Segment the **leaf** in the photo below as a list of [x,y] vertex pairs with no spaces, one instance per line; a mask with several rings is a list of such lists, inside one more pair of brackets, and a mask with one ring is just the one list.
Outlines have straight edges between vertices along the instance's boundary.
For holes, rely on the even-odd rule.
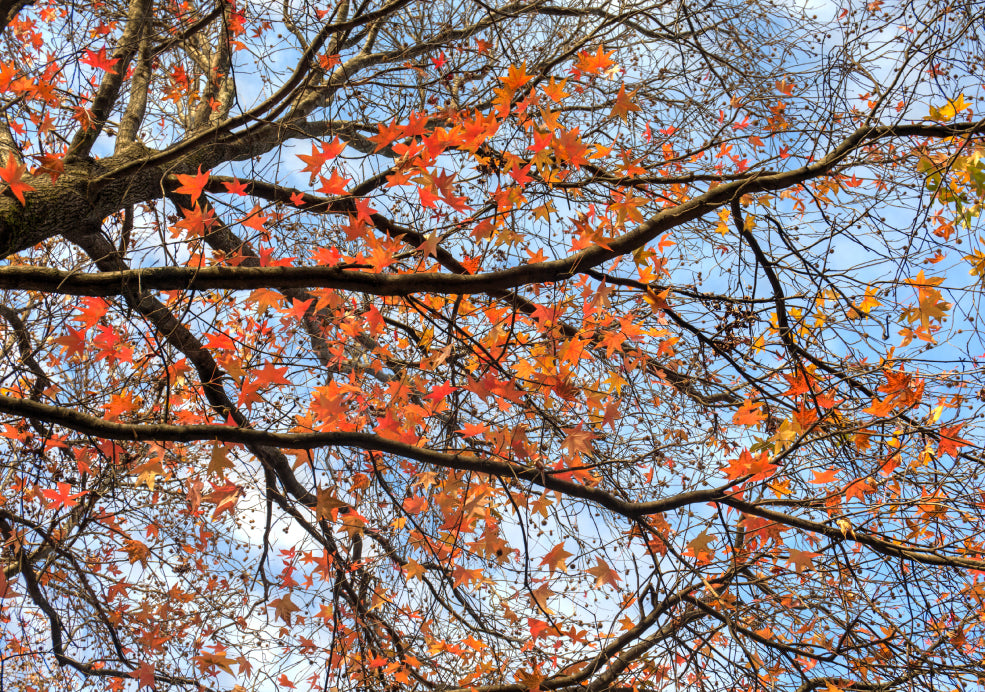
[[511,65],[506,76],[500,78],[504,86],[508,91],[513,92],[528,83],[533,77],[526,73],[526,61],[519,66]]
[[278,599],[271,600],[267,605],[268,608],[274,608],[274,612],[275,616],[285,622],[285,624],[290,625],[292,613],[297,612],[301,609],[293,603],[290,592]]
[[565,550],[565,544],[563,541],[551,549],[540,562],[540,566],[547,565],[552,574],[557,570],[566,571],[566,559],[573,556]]
[[964,423],[959,423],[951,426],[946,426],[941,428],[937,453],[939,457],[945,454],[957,459],[960,447],[972,444],[972,443],[957,436]]
[[214,504],[215,508],[212,515],[212,519],[216,519],[224,513],[231,513],[235,508],[239,500],[243,493],[243,487],[228,481],[220,486],[213,484],[213,491],[206,495],[202,496],[202,501],[210,504]]
[[26,171],[26,166],[20,164],[15,156],[12,152],[8,152],[5,166],[0,169],[0,179],[7,183],[7,187],[3,190],[9,190],[18,200],[23,205],[27,204],[23,193],[36,190],[32,186],[22,181],[22,177]]
[[313,142],[311,146],[311,153],[307,155],[299,153],[298,158],[307,165],[300,172],[310,172],[310,182],[314,182],[315,178],[319,175],[321,169],[327,161],[337,157],[345,148],[345,144],[336,136],[331,142],[323,143],[319,147]]
[[947,122],[953,120],[960,112],[970,108],[969,104],[965,102],[963,94],[959,94],[955,99],[948,99],[947,104],[940,108],[931,107],[930,112],[931,119]]
[[87,49],[84,52],[83,57],[79,59],[81,63],[106,72],[110,74],[117,74],[112,68],[119,62],[119,59],[110,59],[106,53],[106,47],[102,46],[97,53]]
[[233,182],[222,182],[223,185],[229,193],[239,196],[245,196],[247,193],[247,187],[246,183],[243,183],[238,180],[234,180]]
[[733,415],[733,423],[745,426],[753,426],[758,424],[766,418],[761,410],[761,404],[748,399],[746,399],[743,404]]
[[318,177],[321,183],[317,191],[325,195],[332,196],[341,196],[346,194],[348,184],[351,182],[351,179],[340,174],[337,170],[333,169],[331,173],[331,178],[328,179],[322,176]]
[[637,94],[637,90],[627,94],[625,90],[625,85],[621,85],[615,101],[609,114],[610,117],[620,117],[623,121],[628,122],[628,113],[633,112],[640,111],[641,107],[635,103],[634,98]]
[[618,583],[621,579],[617,572],[610,567],[602,558],[597,556],[595,566],[587,569],[585,571],[596,578],[595,586],[600,587],[608,584],[614,588],[618,588]]
[[199,165],[197,173],[193,175],[177,174],[176,177],[180,185],[175,191],[175,193],[188,195],[194,203],[197,201],[209,179],[209,171],[203,173]]
[[405,512],[412,515],[416,515],[426,510],[428,506],[428,501],[426,497],[418,496],[416,497],[409,497],[404,500],[402,505]]
[[603,46],[599,46],[594,54],[584,51],[579,53],[577,62],[575,68],[578,72],[589,74],[598,74],[604,72],[614,64],[610,57],[615,51],[604,52]]
[[716,540],[717,536],[708,534],[706,530],[686,544],[688,551],[701,563],[707,562],[714,558],[715,554],[715,550],[708,545],[713,541]]
[[549,82],[541,87],[544,93],[555,103],[557,103],[571,95],[569,92],[564,91],[568,79],[557,80],[555,76],[551,76]]
[[789,96],[793,96],[793,91],[795,87],[795,83],[788,80],[785,78],[775,83],[775,88],[782,94]]
[[73,494],[71,492],[71,484],[63,482],[58,482],[55,489],[42,489],[41,494],[49,502],[46,506],[47,509],[59,510],[63,507],[68,508],[74,507],[78,504],[77,500],[82,497],[88,494],[88,490]]
[[148,688],[151,689],[156,689],[155,670],[155,666],[147,661],[141,661],[137,668],[132,671],[129,676],[137,680],[138,689]]
[[787,562],[794,565],[797,574],[801,574],[805,571],[809,571],[813,569],[813,559],[820,556],[820,553],[790,549]]
[[339,510],[343,508],[348,508],[348,504],[338,499],[330,489],[319,488],[316,495],[316,515],[318,519],[336,520]]
[[208,652],[203,650],[198,656],[193,656],[192,659],[203,673],[206,673],[214,667],[230,675],[233,675],[232,664],[236,662],[226,656],[224,647],[217,646],[215,652]]
[[810,483],[817,484],[822,484],[834,482],[841,470],[834,468],[823,471],[814,470],[814,476]]
[[33,172],[36,174],[45,173],[49,175],[52,183],[56,182],[65,171],[64,154],[43,154],[34,156],[39,162],[37,169]]
[[225,444],[215,444],[212,448],[210,459],[206,471],[209,475],[224,479],[226,470],[234,468],[234,464],[228,459],[229,450]]

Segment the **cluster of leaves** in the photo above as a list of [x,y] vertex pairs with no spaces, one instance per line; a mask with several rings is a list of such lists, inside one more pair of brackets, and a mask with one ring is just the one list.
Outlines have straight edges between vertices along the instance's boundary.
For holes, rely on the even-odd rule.
[[341,1],[337,3],[140,0],[72,4],[18,0],[3,8],[0,145],[0,335],[0,687],[13,689],[364,690],[797,690],[967,689],[985,685],[985,492],[980,484],[983,344],[977,327],[985,122],[976,119],[984,20],[973,6],[866,3],[820,17],[765,2],[671,3]]

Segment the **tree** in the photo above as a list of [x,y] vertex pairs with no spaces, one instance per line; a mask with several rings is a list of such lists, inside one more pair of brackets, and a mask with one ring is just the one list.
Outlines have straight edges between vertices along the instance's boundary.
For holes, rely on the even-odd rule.
[[3,356],[0,384],[0,685],[3,689],[637,691],[677,690],[970,690],[985,686],[985,489],[982,485],[983,348],[977,316],[985,258],[979,218],[985,193],[985,120],[980,120],[983,14],[974,3],[847,3],[816,10],[758,0],[705,3],[579,0],[288,2],[134,0],[82,3],[2,2],[0,225]]

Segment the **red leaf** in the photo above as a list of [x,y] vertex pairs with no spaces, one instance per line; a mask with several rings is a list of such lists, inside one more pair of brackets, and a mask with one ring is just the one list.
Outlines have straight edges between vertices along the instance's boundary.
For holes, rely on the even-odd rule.
[[216,505],[211,518],[215,519],[225,512],[232,512],[243,492],[243,487],[229,482],[221,486],[213,486],[214,491],[202,497],[202,501]]
[[942,427],[940,435],[940,439],[937,454],[939,456],[946,454],[957,459],[959,447],[971,444],[968,440],[963,439],[957,436],[963,424],[958,424],[948,427]]
[[26,204],[24,196],[24,192],[32,191],[36,189],[27,183],[22,182],[21,178],[26,171],[26,166],[20,164],[12,152],[9,152],[7,158],[6,165],[0,169],[0,179],[7,183],[10,191],[19,201],[22,205]]
[[71,484],[63,482],[57,482],[57,489],[43,489],[41,492],[44,498],[50,501],[45,508],[58,510],[62,507],[70,508],[78,504],[76,500],[88,494],[88,490],[75,494],[71,494]]
[[94,53],[93,51],[87,49],[79,62],[107,72],[111,74],[117,74],[111,68],[120,60],[116,59],[109,59],[106,54],[106,47],[104,46]]

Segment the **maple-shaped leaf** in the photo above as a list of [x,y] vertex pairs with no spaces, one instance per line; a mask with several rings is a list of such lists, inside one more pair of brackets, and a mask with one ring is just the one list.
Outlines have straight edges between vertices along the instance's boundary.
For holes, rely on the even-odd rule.
[[253,229],[262,235],[266,234],[265,222],[269,219],[269,215],[263,214],[260,206],[255,204],[249,213],[238,221],[245,227]]
[[65,328],[69,333],[55,338],[52,341],[62,346],[64,354],[69,357],[80,356],[84,352],[86,344],[86,329],[76,330],[66,324]]
[[340,500],[335,496],[334,492],[328,489],[319,488],[316,495],[316,516],[319,520],[326,519],[336,521],[340,509],[344,508],[348,508],[348,503]]
[[754,458],[748,449],[744,449],[738,458],[729,460],[728,466],[724,468],[727,479],[732,480],[748,476],[750,481],[762,480],[770,476],[779,467],[772,463],[768,453],[764,451]]
[[212,448],[210,459],[206,471],[209,475],[218,476],[220,479],[225,477],[225,470],[234,468],[234,465],[228,458],[229,449],[223,444],[215,444]]
[[621,579],[617,572],[610,567],[607,562],[600,557],[596,556],[597,565],[587,569],[585,571],[596,578],[595,587],[600,587],[606,584],[610,585],[614,588],[618,588],[618,583]]
[[775,83],[776,90],[787,96],[792,96],[795,83],[785,78]]
[[841,470],[834,468],[823,471],[814,470],[814,478],[810,481],[814,484],[820,484],[829,483],[835,481]]
[[710,561],[714,558],[715,550],[708,545],[718,537],[715,535],[709,535],[705,530],[687,544],[688,551],[700,562],[705,563]]
[[22,177],[27,170],[25,165],[20,164],[18,160],[12,152],[8,152],[6,163],[4,167],[0,168],[0,179],[7,183],[7,187],[5,189],[10,191],[18,200],[23,205],[27,204],[23,193],[36,190],[32,186],[22,181]]
[[761,404],[757,402],[747,399],[739,409],[733,415],[733,423],[738,425],[751,426],[756,425],[766,418],[760,408]]
[[868,483],[864,480],[856,480],[846,486],[843,490],[846,501],[854,499],[859,499],[864,501],[866,495],[875,492],[875,489]]
[[615,51],[604,52],[603,46],[599,46],[594,54],[584,51],[579,53],[576,69],[582,73],[593,74],[597,74],[605,71],[610,68],[614,64],[610,57]]
[[341,196],[346,194],[346,190],[348,185],[352,180],[346,176],[342,175],[334,168],[331,173],[331,178],[326,178],[323,176],[319,176],[321,185],[316,191],[329,196]]
[[226,512],[232,512],[243,492],[243,487],[230,482],[227,482],[220,486],[213,485],[213,491],[207,495],[202,496],[202,501],[216,505],[212,515],[212,520],[217,518]]
[[557,570],[566,571],[566,559],[574,555],[565,550],[565,543],[563,541],[551,549],[540,562],[540,566],[547,565],[552,574]]
[[402,568],[404,574],[407,579],[415,579],[422,580],[424,575],[426,574],[426,569],[416,561],[410,558]]
[[229,193],[239,196],[245,196],[247,193],[247,185],[237,179],[231,182],[223,182],[222,184]]
[[536,618],[528,618],[528,628],[532,639],[536,639],[545,635],[545,632],[549,632],[553,629],[549,623]]
[[942,427],[940,434],[939,444],[937,454],[939,456],[946,454],[956,459],[958,456],[958,451],[960,447],[972,444],[968,441],[957,436],[964,424],[957,424],[949,427]]
[[533,77],[527,74],[526,69],[526,62],[522,62],[520,66],[512,65],[508,68],[508,74],[504,77],[500,77],[500,79],[507,90],[514,92],[522,86],[529,82]]
[[127,554],[128,560],[131,565],[140,562],[142,566],[147,567],[150,550],[148,546],[139,540],[129,539],[123,539],[123,549]]
[[180,174],[176,175],[180,185],[175,191],[175,193],[188,195],[194,203],[201,195],[203,190],[209,179],[209,170],[203,173],[200,165],[196,174],[192,175]]
[[20,596],[21,594],[14,591],[11,581],[7,577],[4,569],[0,569],[0,602],[7,598],[12,598]]
[[160,457],[155,456],[149,460],[133,468],[132,473],[137,475],[136,486],[145,485],[149,490],[154,491],[156,483],[156,477],[166,474],[162,463]]
[[820,553],[790,549],[787,562],[794,565],[797,574],[801,574],[806,570],[813,569],[813,558],[819,557]]
[[784,396],[795,396],[811,391],[811,385],[801,370],[792,375],[782,374],[790,386],[787,390],[783,392]]
[[71,484],[64,482],[58,482],[55,489],[44,489],[40,492],[44,498],[49,501],[45,508],[57,510],[63,507],[70,508],[78,504],[77,500],[86,495],[89,491],[85,491],[74,494],[71,493]]
[[155,669],[154,665],[146,661],[141,661],[137,668],[130,672],[130,677],[137,680],[138,689],[148,688],[151,689],[156,689],[156,684],[154,675]]
[[615,101],[609,115],[611,117],[620,117],[623,121],[628,122],[628,113],[641,110],[640,106],[635,103],[634,98],[637,92],[635,91],[628,93],[625,90],[625,85],[621,85]]
[[231,665],[236,662],[225,655],[225,648],[220,646],[216,646],[216,652],[212,652],[202,651],[200,655],[192,657],[193,660],[203,673],[205,673],[214,668],[220,669],[228,674],[233,675]]
[[284,621],[287,625],[291,625],[291,614],[300,610],[300,608],[292,602],[290,592],[281,598],[270,601],[267,605],[268,608],[274,608],[275,616]]
[[98,52],[87,49],[80,61],[81,63],[112,74],[116,74],[112,68],[120,59],[110,59],[106,53],[106,46],[100,48]]
[[64,154],[42,154],[34,157],[40,162],[34,173],[37,174],[44,173],[48,174],[52,182],[56,182],[59,177],[64,173]]
[[489,429],[485,424],[469,423],[465,423],[462,428],[454,432],[462,435],[464,437],[475,437],[481,435]]
[[336,136],[332,142],[322,143],[320,147],[313,143],[312,144],[311,154],[299,154],[298,158],[302,160],[306,165],[300,172],[310,172],[310,183],[314,181],[327,161],[336,157],[345,149],[345,144]]
[[428,501],[426,497],[422,496],[415,496],[404,499],[402,506],[405,512],[412,515],[417,515],[427,509],[428,505]]
[[375,151],[379,151],[389,146],[403,134],[403,127],[394,121],[388,125],[381,123],[377,125],[378,129],[377,135],[367,138],[376,145]]
[[557,103],[570,95],[570,93],[563,90],[566,85],[567,79],[562,79],[559,83],[553,75],[548,84],[541,87],[543,91],[553,102]]
[[590,455],[592,452],[592,441],[596,436],[589,430],[584,430],[576,428],[568,428],[564,430],[566,436],[561,446],[573,457],[578,457],[582,454]]

